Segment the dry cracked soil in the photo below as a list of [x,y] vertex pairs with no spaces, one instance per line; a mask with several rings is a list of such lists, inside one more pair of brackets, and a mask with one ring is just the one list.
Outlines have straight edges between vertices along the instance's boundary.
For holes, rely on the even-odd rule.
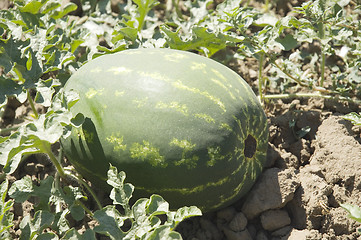
[[[279,101],[267,109],[267,113],[270,124],[270,135],[268,157],[268,163],[264,171],[248,195],[232,206],[214,213],[182,223],[179,228],[185,239],[193,240],[198,239],[257,240],[263,240],[336,239],[361,239],[356,229],[361,225],[348,218],[344,209],[340,207],[340,203],[361,204],[361,146],[360,129],[342,118],[341,112],[348,111],[346,106],[338,103],[315,99],[304,99],[294,100],[288,103]],[[301,130],[306,128],[310,130],[303,138],[298,137]],[[340,109],[335,109],[336,104]]]

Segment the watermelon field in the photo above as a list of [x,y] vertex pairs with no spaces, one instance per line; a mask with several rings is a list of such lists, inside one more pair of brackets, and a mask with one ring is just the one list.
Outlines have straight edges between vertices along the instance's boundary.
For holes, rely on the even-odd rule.
[[41,240],[70,239],[131,240],[135,239],[236,240],[361,240],[361,0],[353,0],[110,0],[0,0],[0,239]]

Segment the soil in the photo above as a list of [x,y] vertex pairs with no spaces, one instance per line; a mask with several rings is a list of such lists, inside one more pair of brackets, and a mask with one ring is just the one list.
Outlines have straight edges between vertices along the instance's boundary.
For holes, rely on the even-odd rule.
[[[187,220],[181,223],[176,230],[180,232],[185,240],[286,240],[319,239],[332,240],[361,239],[357,230],[361,225],[347,217],[347,212],[340,207],[340,203],[361,204],[361,128],[354,126],[342,118],[343,114],[353,111],[360,111],[359,107],[340,102],[315,98],[276,100],[265,103],[264,107],[269,121],[269,129],[270,133],[267,165],[259,178],[248,195],[235,204],[224,209]],[[28,157],[11,179],[13,181],[27,175],[31,176],[33,180],[43,179],[48,175],[54,174],[54,169],[48,160],[42,155]],[[20,104],[15,100],[10,100],[0,124],[1,128],[14,126],[22,123],[24,117],[32,113],[27,103]],[[12,230],[15,239],[20,235],[19,224],[23,216],[34,213],[34,203],[31,199],[22,204],[16,203],[13,208],[15,216],[15,225]],[[257,70],[257,64],[247,59],[230,66],[254,86],[255,74]]]
[[[356,229],[361,225],[348,218],[346,212],[340,207],[340,203],[361,204],[361,141],[360,128],[352,126],[348,121],[344,120],[339,112],[330,110],[328,106],[337,104],[318,99],[297,99],[287,103],[283,102],[269,103],[266,109],[270,124],[270,136],[268,158],[268,165],[248,195],[237,203],[225,209],[183,222],[178,228],[183,235],[184,239],[192,240],[196,239],[259,240],[280,239],[284,240],[313,239],[361,239]],[[297,137],[297,131],[308,126],[311,130],[302,138]],[[343,111],[350,110],[347,106],[343,106]],[[290,123],[294,123],[294,127],[290,128]]]

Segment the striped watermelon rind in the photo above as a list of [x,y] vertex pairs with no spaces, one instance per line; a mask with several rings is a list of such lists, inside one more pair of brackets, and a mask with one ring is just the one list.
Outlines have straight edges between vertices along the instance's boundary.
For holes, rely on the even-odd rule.
[[106,173],[110,164],[127,173],[127,181],[135,185],[134,198],[145,197],[154,193],[159,194],[167,200],[172,208],[176,208],[187,205],[196,205],[205,212],[225,207],[235,202],[247,193],[261,172],[266,160],[268,133],[267,119],[262,108],[252,90],[242,78],[230,69],[215,61],[189,52],[166,49],[136,49],[99,57],[82,66],[68,81],[64,89],[75,89],[80,95],[80,101],[71,109],[74,114],[81,112],[86,118],[82,128],[72,130],[71,136],[61,141],[65,154],[78,171],[97,186],[105,187]]

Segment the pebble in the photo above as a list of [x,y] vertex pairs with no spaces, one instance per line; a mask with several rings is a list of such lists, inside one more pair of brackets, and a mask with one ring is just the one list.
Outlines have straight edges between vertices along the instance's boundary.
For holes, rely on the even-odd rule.
[[251,223],[248,223],[247,228],[248,232],[249,232],[253,239],[256,238],[257,233],[260,231],[256,225]]
[[298,178],[295,173],[295,169],[289,169],[283,170],[276,168],[272,168],[266,170],[262,175],[251,191],[248,195],[245,202],[242,207],[242,211],[249,220],[253,219],[263,212],[272,209],[276,209],[284,207],[287,203],[293,199],[296,189],[300,186],[300,182]]
[[268,240],[267,234],[263,231],[259,231],[256,236],[255,240]]
[[293,228],[290,226],[286,226],[284,227],[279,229],[271,233],[271,234],[274,238],[272,239],[279,239],[286,236],[290,236],[289,235],[291,232]]
[[223,230],[227,240],[253,240],[250,234],[247,229],[240,232],[235,232],[229,229],[226,228],[224,229]]
[[222,209],[217,212],[217,219],[221,219],[227,221],[225,222],[230,222],[236,214],[237,213],[234,207],[228,207],[223,209]]
[[263,229],[264,229],[268,231],[273,231],[281,228],[290,224],[291,222],[291,220],[286,210],[269,210],[261,214],[260,218]]
[[247,219],[243,213],[242,212],[238,212],[233,218],[229,224],[229,228],[233,231],[235,232],[239,232],[245,229],[247,225]]
[[307,229],[302,230],[294,229],[293,229],[290,234],[288,238],[288,240],[293,240],[306,239],[311,235],[311,231]]
[[213,224],[210,220],[201,218],[200,221],[200,225],[203,230],[204,230],[206,235],[210,235],[211,238],[206,238],[209,239],[215,239],[215,240],[223,238],[222,237],[222,235],[218,228],[217,228],[215,224]]

